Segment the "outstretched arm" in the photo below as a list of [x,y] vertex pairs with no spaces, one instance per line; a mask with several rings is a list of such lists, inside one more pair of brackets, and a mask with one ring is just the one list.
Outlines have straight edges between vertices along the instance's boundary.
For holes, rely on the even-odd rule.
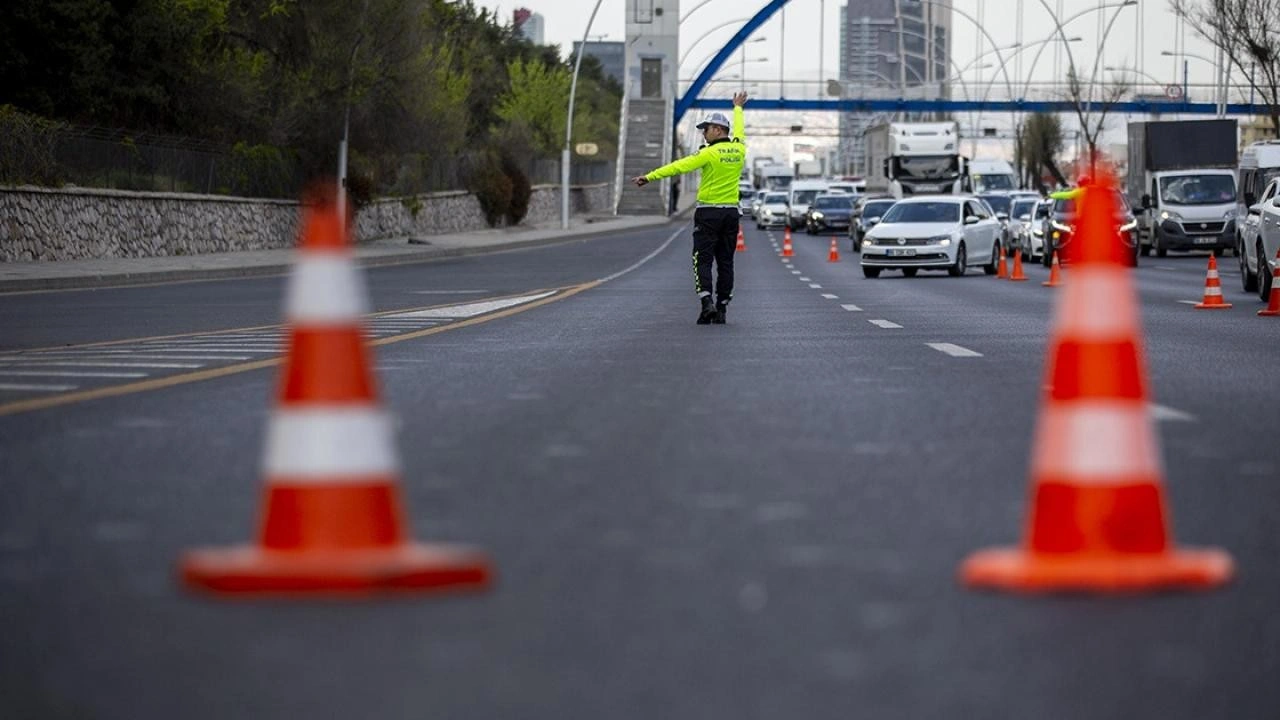
[[685,157],[658,168],[645,175],[632,178],[637,186],[642,186],[654,180],[690,172],[703,166],[712,158],[705,148],[697,153]]

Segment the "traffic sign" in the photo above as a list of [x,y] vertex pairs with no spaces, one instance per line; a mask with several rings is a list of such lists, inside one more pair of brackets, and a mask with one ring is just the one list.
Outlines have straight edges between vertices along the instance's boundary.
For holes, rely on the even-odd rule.
[[1178,99],[1182,97],[1183,93],[1182,86],[1175,84],[1170,84],[1165,87],[1165,92],[1166,96],[1172,99]]

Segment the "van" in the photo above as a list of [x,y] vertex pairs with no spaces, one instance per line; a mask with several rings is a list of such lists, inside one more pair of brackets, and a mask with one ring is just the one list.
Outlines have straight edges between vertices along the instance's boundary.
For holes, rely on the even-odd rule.
[[1017,190],[1016,174],[1011,164],[1003,160],[976,159],[970,161],[968,165],[968,172],[973,194]]
[[805,221],[809,206],[813,199],[819,194],[827,191],[828,185],[827,181],[811,180],[796,180],[791,183],[788,193],[789,216],[788,225],[793,231],[805,227]]

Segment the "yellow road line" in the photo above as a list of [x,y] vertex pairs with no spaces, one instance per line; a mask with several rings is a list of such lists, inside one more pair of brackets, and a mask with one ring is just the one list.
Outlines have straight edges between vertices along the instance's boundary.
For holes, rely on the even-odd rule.
[[[250,362],[108,387],[0,404],[0,416],[15,414],[93,400],[138,393],[217,378],[279,365],[284,361],[284,356],[270,359]],[[488,314],[445,325],[368,342],[373,347],[414,339],[507,317],[573,296],[598,285],[598,280],[557,290],[555,295]],[[75,347],[89,347],[140,341],[135,339],[131,341],[113,341]],[[192,333],[165,337],[184,337],[215,333]],[[379,315],[413,311],[406,309],[377,314]],[[542,291],[509,295],[504,297],[517,297]],[[451,307],[459,302],[426,308]],[[217,331],[223,333],[233,331]]]

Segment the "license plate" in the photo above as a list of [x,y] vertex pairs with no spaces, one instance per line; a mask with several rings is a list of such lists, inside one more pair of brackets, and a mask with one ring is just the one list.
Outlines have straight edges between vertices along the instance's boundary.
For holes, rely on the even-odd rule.
[[888,256],[896,257],[907,256],[916,256],[916,249],[890,249],[886,252]]
[[1195,244],[1212,244],[1218,242],[1218,238],[1214,237],[1201,237],[1193,239]]

